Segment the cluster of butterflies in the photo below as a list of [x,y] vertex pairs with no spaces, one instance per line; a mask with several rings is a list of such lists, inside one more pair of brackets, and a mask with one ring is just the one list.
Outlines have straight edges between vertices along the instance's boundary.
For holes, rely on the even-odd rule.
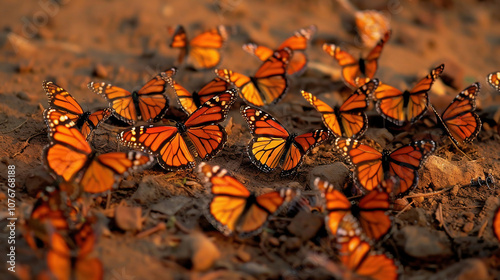
[[[29,243],[38,248],[40,242],[49,246],[47,257],[50,271],[61,280],[75,274],[102,277],[102,266],[98,260],[88,257],[94,245],[96,235],[91,226],[93,218],[76,206],[83,193],[104,194],[117,187],[121,179],[130,173],[151,167],[155,161],[163,168],[170,171],[195,168],[197,157],[207,162],[222,150],[227,140],[227,134],[222,124],[239,95],[247,105],[241,105],[240,112],[247,123],[252,136],[247,148],[250,161],[264,173],[279,169],[284,177],[296,173],[309,151],[316,146],[334,139],[334,148],[351,167],[354,184],[364,195],[355,206],[329,183],[319,179],[315,180],[315,191],[321,198],[318,208],[326,214],[328,230],[336,237],[341,262],[352,272],[377,279],[397,277],[397,265],[389,256],[371,253],[372,245],[388,233],[392,226],[389,211],[392,200],[407,193],[418,184],[418,169],[437,146],[432,140],[417,141],[390,151],[380,151],[359,141],[369,126],[365,111],[373,99],[377,111],[387,120],[399,126],[416,123],[431,107],[440,125],[456,145],[472,141],[480,131],[481,122],[475,111],[475,100],[480,88],[479,83],[473,84],[458,94],[441,115],[429,103],[428,91],[444,70],[444,64],[436,67],[410,90],[401,91],[375,78],[379,57],[391,33],[386,33],[366,56],[358,59],[333,44],[323,44],[323,50],[334,58],[342,68],[342,78],[355,92],[339,107],[332,107],[309,92],[301,91],[302,95],[321,115],[326,129],[318,129],[299,135],[290,132],[277,120],[261,108],[277,103],[287,92],[291,77],[302,75],[307,65],[306,47],[316,30],[315,25],[296,31],[275,50],[254,43],[244,44],[243,49],[257,56],[263,62],[252,77],[226,69],[215,69],[215,77],[198,91],[190,92],[174,80],[178,69],[172,68],[158,74],[137,91],[131,92],[111,84],[90,82],[88,88],[108,100],[109,108],[87,113],[66,90],[52,82],[46,80],[42,85],[49,99],[49,107],[43,112],[50,142],[43,152],[43,163],[59,183],[56,189],[42,193],[30,217],[41,231],[35,230]],[[200,163],[198,172],[210,185],[211,200],[206,215],[215,227],[225,234],[248,237],[259,233],[272,215],[279,213],[283,206],[302,197],[298,190],[285,188],[260,195],[253,194],[221,167]],[[221,49],[229,36],[223,25],[188,40],[184,27],[180,26],[172,32],[171,48],[180,48],[179,63],[185,61],[197,70],[216,68],[221,60]],[[132,126],[121,131],[117,136],[120,143],[132,151],[97,154],[89,142],[95,129],[112,116]],[[184,121],[164,119],[170,105],[168,91],[174,92],[186,117]],[[499,91],[500,72],[488,75],[488,82]],[[493,226],[498,237],[500,220]]]

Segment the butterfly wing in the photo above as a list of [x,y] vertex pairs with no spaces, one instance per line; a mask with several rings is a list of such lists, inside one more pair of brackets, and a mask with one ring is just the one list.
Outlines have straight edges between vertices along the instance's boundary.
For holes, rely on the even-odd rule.
[[479,117],[475,112],[476,107],[475,100],[480,88],[480,83],[474,83],[458,94],[442,114],[441,118],[448,133],[455,143],[467,143],[473,141],[478,134],[481,128],[481,121]]
[[364,133],[368,127],[368,120],[366,115],[364,112],[369,104],[369,98],[379,85],[378,79],[373,79],[360,87],[347,99],[339,109],[340,123],[339,123],[342,133],[339,137],[357,138],[364,134]]
[[53,232],[50,237],[50,249],[47,253],[46,257],[48,268],[51,274],[57,279],[71,279],[72,271],[71,249],[69,247],[66,240],[64,239],[62,235],[56,232]]
[[213,97],[203,104],[186,120],[184,124],[188,129],[193,127],[197,127],[210,124],[218,123],[224,121],[232,105],[236,101],[237,93],[235,89],[230,89],[218,95]]
[[217,95],[230,89],[231,84],[227,82],[227,81],[220,78],[216,77],[204,86],[197,92],[196,91],[195,95],[198,99],[195,99],[195,103],[198,107],[216,95]]
[[53,109],[57,109],[61,112],[67,114],[70,119],[76,123],[79,117],[85,113],[79,104],[66,90],[54,83],[50,81],[44,81],[42,85],[44,90],[46,93],[49,100],[49,107]]
[[247,149],[249,157],[254,165],[264,172],[269,172],[275,169],[279,164],[286,151],[287,138],[290,136],[288,132],[279,122],[266,112],[251,106],[243,106],[239,109],[241,113],[248,125],[253,138],[250,142]]
[[97,129],[100,124],[105,121],[111,116],[112,112],[112,110],[108,108],[104,108],[106,109],[99,110],[95,112],[88,116],[88,117],[85,121],[81,129],[81,131],[83,135],[88,141],[91,136],[91,133],[96,129]]
[[197,107],[193,96],[189,91],[179,84],[174,81],[173,84],[179,103],[180,104],[182,109],[185,113],[189,115],[196,111]]
[[188,54],[190,62],[195,69],[210,69],[216,67],[220,63],[221,59],[220,48],[222,48],[224,44],[228,37],[227,31],[223,25],[218,26],[218,27],[202,33],[192,39],[189,43],[189,52]]
[[307,57],[305,51],[308,45],[308,42],[316,31],[316,25],[312,25],[310,26],[296,31],[294,35],[285,40],[278,48],[279,51],[285,48],[289,48],[294,52],[290,60],[287,71],[288,75],[301,75],[305,71],[307,63]]
[[121,144],[131,148],[144,150],[153,155],[157,158],[158,162],[164,169],[168,170],[189,169],[194,167],[195,163],[194,158],[185,141],[180,134],[177,128],[173,126],[158,126],[150,125],[148,126],[141,126],[135,127],[122,131],[119,135],[119,140]]
[[[347,199],[344,194],[336,190],[333,185],[326,181],[316,178],[314,182],[314,186],[321,194],[324,198],[327,212],[327,216],[325,218],[325,223],[329,231],[332,235],[337,236],[339,228],[339,226],[346,217],[346,215],[350,214],[351,207],[351,203]],[[349,236],[360,234],[359,232],[350,232],[342,235]]]
[[417,83],[417,84],[410,92],[410,96],[407,107],[407,120],[413,123],[418,120],[426,113],[429,101],[428,92],[431,88],[433,84],[438,78],[444,70],[444,64],[441,65],[432,70],[431,73]]
[[436,145],[434,141],[428,140],[421,140],[401,147],[389,154],[388,161],[389,175],[398,177],[400,181],[400,185],[399,190],[400,194],[406,193],[415,187],[418,182],[418,170],[428,157],[434,152]]
[[385,34],[377,44],[370,52],[366,58],[364,60],[364,71],[365,77],[370,78],[368,79],[373,79],[377,70],[378,66],[378,60],[382,52],[383,48],[385,44],[389,39],[390,35],[390,32],[386,32]]
[[487,79],[488,83],[495,89],[500,92],[500,71],[496,72],[495,72],[488,74]]
[[357,88],[358,87],[355,81],[356,77],[363,77],[359,65],[359,60],[355,59],[352,55],[345,51],[344,51],[337,46],[333,44],[329,44],[325,43],[322,47],[324,51],[335,59],[342,68],[342,76],[345,83],[349,86],[353,88]]
[[380,83],[375,92],[373,96],[375,102],[375,106],[378,113],[384,118],[388,120],[397,125],[401,126],[405,123],[406,117],[404,103],[404,99],[403,92],[393,87],[386,84]]
[[497,239],[500,241],[500,208],[499,206],[495,212],[493,219],[493,231]]
[[373,190],[379,185],[383,178],[384,174],[382,163],[382,154],[370,146],[362,144],[356,140],[337,138],[335,142],[335,147],[343,156],[354,170],[353,173],[353,178],[357,186],[369,191]]
[[316,97],[310,93],[303,90],[301,92],[303,97],[320,113],[324,124],[334,135],[336,137],[342,137],[342,132],[337,115],[334,109],[327,104]]
[[284,157],[282,165],[282,170],[281,175],[286,176],[295,173],[302,163],[304,158],[309,152],[313,148],[320,144],[329,139],[330,135],[329,131],[325,130],[315,130],[315,131],[303,134],[295,137],[292,142]]
[[172,48],[180,48],[181,50],[176,63],[180,64],[183,62],[187,53],[188,46],[188,42],[187,35],[182,25],[178,25],[175,30],[169,30],[172,35],[172,38],[169,46]]
[[155,122],[161,119],[165,114],[169,106],[169,101],[166,92],[168,88],[173,87],[173,82],[172,78],[176,72],[175,67],[165,72],[162,72],[157,75],[146,83],[142,88],[137,91],[137,102],[140,113],[140,119],[149,122]]
[[361,199],[355,211],[360,224],[363,230],[368,237],[374,240],[378,240],[390,230],[392,223],[391,218],[386,214],[390,206],[388,193],[380,190],[375,189],[370,192]]
[[131,93],[128,91],[119,87],[104,83],[105,82],[100,83],[90,82],[87,87],[94,92],[104,97],[109,103],[109,107],[113,109],[113,114],[121,120],[130,124],[136,123],[139,119],[135,104]]
[[247,43],[242,46],[243,50],[250,54],[254,55],[255,56],[262,61],[265,61],[273,55],[274,51],[271,49],[267,47],[253,43]]

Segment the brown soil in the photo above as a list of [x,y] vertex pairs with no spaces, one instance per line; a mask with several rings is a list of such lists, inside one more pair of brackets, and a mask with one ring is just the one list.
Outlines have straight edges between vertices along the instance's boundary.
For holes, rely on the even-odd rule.
[[[107,81],[129,89],[136,89],[155,73],[174,65],[178,51],[170,48],[167,27],[183,23],[189,35],[222,23],[230,27],[231,37],[224,51],[222,67],[252,74],[260,62],[242,51],[241,45],[251,40],[270,46],[276,46],[299,28],[313,24],[319,27],[309,50],[310,68],[302,77],[294,79],[287,97],[268,110],[292,131],[299,133],[310,127],[321,127],[320,117],[300,96],[300,88],[328,98],[335,98],[346,89],[338,76],[338,65],[320,49],[323,41],[341,44],[356,54],[353,16],[335,1],[158,1],[3,1],[0,23],[0,101],[0,182],[7,182],[7,165],[15,164],[17,176],[17,211],[21,220],[29,215],[38,189],[51,183],[41,162],[41,151],[48,141],[42,113],[48,102],[40,84],[45,80],[52,80],[66,89],[88,110],[106,106],[105,100],[86,89],[89,81]],[[295,246],[296,239],[287,229],[288,219],[275,219],[265,234],[248,240],[226,238],[212,228],[202,214],[206,206],[206,195],[195,174],[188,172],[168,173],[156,168],[130,176],[112,193],[109,208],[114,209],[122,201],[142,209],[142,231],[151,228],[161,222],[167,223],[167,229],[138,239],[135,232],[118,230],[105,200],[94,206],[104,228],[94,253],[104,263],[105,279],[185,279],[192,278],[215,279],[253,278],[328,279],[329,274],[306,259],[309,252],[317,252],[333,256],[326,232],[320,231],[313,239],[301,241]],[[470,164],[500,180],[500,150],[498,129],[500,95],[484,83],[487,73],[500,70],[500,7],[498,1],[352,1],[359,9],[380,9],[391,16],[392,35],[379,61],[378,77],[386,83],[402,88],[408,87],[438,64],[445,63],[447,76],[453,78],[453,88],[440,81],[434,86],[430,101],[441,111],[459,91],[476,80],[483,84],[478,99],[478,107],[484,126],[477,140],[463,148],[468,158],[452,146],[434,125],[434,117],[429,114],[417,125],[400,130],[383,121],[372,108],[368,113],[371,126],[366,137],[382,141],[385,127],[395,139],[388,147],[418,139],[433,137],[440,145],[434,154],[456,165]],[[493,279],[500,276],[499,241],[494,238],[491,228],[492,211],[499,205],[500,188],[466,185],[477,173],[445,174],[463,183],[436,195],[414,198],[413,206],[401,213],[394,211],[394,227],[389,237],[375,247],[391,254],[400,263],[404,279],[451,278],[468,273]],[[320,146],[308,157],[296,176],[282,179],[277,173],[267,174],[258,172],[244,152],[251,135],[239,114],[238,101],[229,115],[233,122],[227,146],[211,163],[227,169],[251,190],[299,184],[301,189],[311,189],[309,173],[316,166],[329,164],[339,160],[329,144]],[[178,228],[205,232],[222,253],[214,266],[205,272],[196,271],[190,262],[182,261],[181,252],[174,250],[186,233]],[[17,229],[17,271],[35,274],[45,268],[44,261],[37,258],[22,238],[22,231]],[[92,144],[99,153],[116,150],[116,127],[106,123],[97,133]],[[194,91],[213,77],[212,72],[191,72],[181,68],[175,80]],[[428,193],[438,189],[431,179],[433,170],[423,167],[420,182],[413,194]],[[5,230],[7,202],[3,197],[1,205],[1,229]],[[451,236],[446,235],[443,226],[436,218],[437,207],[442,207],[444,222]],[[104,78],[93,77],[97,64],[105,69]],[[2,252],[7,252],[6,229],[2,235]],[[1,279],[15,278],[2,268]],[[281,243],[273,247],[268,240],[276,237]],[[140,184],[154,187],[140,192]],[[441,249],[430,248],[435,244]]]

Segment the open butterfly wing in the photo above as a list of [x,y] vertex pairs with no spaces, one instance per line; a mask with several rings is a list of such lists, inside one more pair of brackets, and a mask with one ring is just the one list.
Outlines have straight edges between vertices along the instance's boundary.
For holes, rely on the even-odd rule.
[[312,25],[310,26],[296,31],[294,35],[285,40],[277,49],[280,50],[288,47],[294,52],[290,60],[287,71],[288,75],[300,75],[305,71],[307,63],[307,57],[305,51],[308,45],[308,42],[316,31],[316,25]]
[[105,121],[111,116],[112,112],[112,110],[108,108],[104,108],[106,109],[99,110],[95,112],[88,116],[88,118],[83,124],[81,130],[82,134],[85,138],[85,139],[89,140],[90,137],[92,132],[96,129],[97,129],[100,124]]
[[248,125],[253,137],[248,146],[248,153],[251,160],[258,168],[265,172],[269,172],[277,167],[286,151],[286,143],[289,136],[290,136],[287,130],[274,118],[262,110],[249,106],[242,106],[240,109],[241,113]]
[[465,89],[456,96],[452,102],[443,113],[441,117],[447,131],[452,138],[457,143],[465,143],[470,142],[475,139],[481,128],[481,121],[478,115],[474,112],[476,108],[475,100],[480,88],[480,83],[475,83]]
[[222,93],[213,97],[203,104],[194,112],[190,116],[185,122],[184,124],[189,130],[189,128],[218,123],[224,121],[232,105],[236,101],[237,93],[235,89],[230,89]]
[[323,122],[328,129],[333,133],[335,137],[342,137],[342,132],[341,127],[338,119],[333,108],[310,93],[302,90],[301,92],[303,97],[321,114]]
[[204,174],[204,181],[210,183],[210,191],[212,195],[212,199],[209,205],[209,210],[206,216],[213,225],[225,235],[230,235],[235,231],[238,220],[242,214],[246,207],[248,197],[252,194],[237,180],[233,177],[228,175],[226,170],[216,166],[212,166],[202,162],[199,166],[199,173]]
[[405,111],[403,94],[400,90],[386,84],[380,83],[373,96],[375,101],[375,106],[378,113],[384,118],[388,120],[397,125],[402,126],[406,120],[406,116]]
[[243,50],[250,54],[254,55],[262,61],[265,61],[273,55],[274,51],[271,49],[267,47],[253,43],[247,43],[242,46]]
[[413,123],[420,119],[427,111],[429,100],[428,96],[428,92],[431,88],[433,84],[439,77],[444,70],[444,64],[441,64],[430,72],[426,77],[419,81],[415,87],[409,92],[410,96],[408,102],[406,115],[409,122]]
[[182,25],[178,25],[175,30],[170,30],[172,34],[172,39],[170,45],[171,48],[186,48],[188,42],[186,33]]
[[159,164],[166,170],[174,170],[190,168],[194,167],[195,163],[194,158],[183,138],[181,136],[177,128],[173,126],[151,126],[143,126],[135,127],[122,131],[119,136],[121,144],[131,148],[145,150],[156,156]]
[[376,190],[372,190],[359,201],[358,208],[359,216],[357,217],[363,230],[368,237],[374,240],[378,240],[390,230],[392,223],[391,219],[386,213],[389,209],[390,205],[389,200],[389,195],[387,192]]
[[174,81],[173,86],[177,95],[179,103],[180,104],[182,109],[185,113],[189,115],[196,111],[197,107],[193,96],[189,91],[179,84]]
[[195,69],[210,69],[216,67],[220,63],[221,59],[220,48],[222,48],[228,36],[227,32],[224,26],[220,25],[218,27],[202,33],[193,38],[189,43],[189,51],[188,58],[189,56],[189,61]]
[[46,93],[49,100],[49,104],[50,108],[60,109],[59,110],[68,114],[71,120],[76,121],[84,112],[79,104],[66,90],[54,83],[50,81],[44,81],[42,85],[44,90]]
[[341,152],[344,157],[354,170],[353,174],[353,178],[357,186],[369,191],[373,190],[379,185],[383,178],[384,172],[382,165],[382,154],[373,148],[369,146],[362,144],[356,140],[338,138],[335,142],[336,149]]
[[169,106],[168,98],[166,94],[167,88],[172,87],[173,89],[173,82],[172,77],[176,72],[175,68],[173,68],[168,71],[160,73],[146,83],[142,88],[137,91],[137,97],[138,107],[140,111],[140,119],[149,122],[155,122],[161,119],[165,114]]
[[227,140],[227,134],[224,128],[218,124],[213,125],[208,125],[194,128],[190,128],[187,132],[187,134],[191,142],[194,146],[197,152],[199,157],[203,160],[209,160],[219,153],[223,148]]
[[71,279],[72,271],[72,262],[71,258],[72,252],[63,236],[57,232],[53,232],[50,237],[50,249],[47,253],[46,257],[47,263],[49,270],[53,277],[57,279]]
[[197,107],[201,106],[204,103],[213,97],[217,95],[230,89],[231,84],[227,82],[227,81],[220,78],[216,77],[205,85],[199,91],[194,94],[198,99],[196,100],[195,98],[195,103]]
[[390,32],[386,32],[388,33],[385,33],[384,37],[380,39],[376,46],[372,49],[368,55],[364,60],[365,74],[364,76],[370,79],[373,79],[377,70],[378,66],[378,60],[382,52],[383,48],[385,44],[389,39],[390,35]]
[[216,69],[215,72],[218,77],[225,80],[229,83],[235,84],[233,85],[238,88],[240,92],[240,96],[246,100],[247,102],[252,104],[256,106],[264,106],[265,104],[263,99],[258,89],[253,82],[251,78],[245,75],[226,69]]
[[114,115],[121,120],[130,124],[132,124],[138,121],[138,114],[132,97],[132,93],[126,90],[119,87],[114,86],[110,84],[90,82],[88,85],[89,89],[102,96],[109,102],[109,107],[113,109]]
[[304,158],[309,152],[313,148],[327,140],[330,136],[329,131],[323,130],[315,130],[315,131],[296,136],[287,151],[282,164],[282,170],[281,175],[286,176],[295,173],[302,163]]
[[428,140],[421,140],[401,147],[392,152],[388,157],[389,163],[389,175],[396,176],[399,178],[400,182],[399,192],[402,194],[406,193],[415,187],[418,182],[418,171],[420,167],[427,158],[429,156],[434,152],[436,145],[434,141]]
[[342,76],[345,83],[349,86],[353,88],[357,88],[358,87],[355,81],[355,77],[362,77],[362,74],[360,70],[359,64],[359,60],[355,59],[352,55],[345,51],[344,51],[337,46],[333,44],[329,44],[325,43],[322,47],[324,51],[335,59],[342,68]]
[[498,240],[500,241],[500,207],[498,207],[495,212],[493,219],[493,232]]
[[92,153],[92,149],[80,131],[75,127],[73,122],[68,120],[56,126],[49,132],[50,144],[44,148],[43,154],[43,158],[45,165],[50,171],[68,181],[87,165],[89,155]]
[[351,203],[347,199],[342,193],[334,189],[334,186],[327,182],[317,177],[314,182],[315,188],[321,193],[325,200],[327,215],[325,218],[325,221],[327,228],[332,235],[336,236],[339,228],[340,224],[344,218],[350,211],[351,207]]
[[500,71],[496,72],[495,72],[488,74],[487,79],[488,83],[495,89],[500,92]]
[[126,153],[122,152],[115,152],[103,154],[96,157],[96,159],[91,162],[81,177],[80,183],[83,187],[84,191],[90,193],[102,193],[117,187],[120,178],[128,176],[128,172],[142,170],[150,167],[153,162],[154,158],[141,152],[135,151],[131,151]]

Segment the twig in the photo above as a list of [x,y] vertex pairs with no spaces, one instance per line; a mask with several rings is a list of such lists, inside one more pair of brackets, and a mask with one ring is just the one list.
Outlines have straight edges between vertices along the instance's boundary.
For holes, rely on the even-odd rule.
[[478,233],[478,238],[481,238],[485,230],[488,223],[488,220],[486,220],[481,227]]
[[453,189],[454,186],[450,186],[450,187],[443,189],[442,190],[428,193],[423,193],[411,195],[406,195],[408,196],[403,197],[403,199],[412,198],[421,197],[425,197],[437,195],[443,193],[452,189]]
[[183,225],[176,219],[175,219],[174,223],[177,228],[181,231],[187,234],[191,233],[192,232]]
[[454,240],[454,238],[453,236],[446,225],[442,212],[442,203],[439,203],[438,207],[436,211],[436,218],[439,222],[440,224],[444,229],[448,236],[453,240]]
[[43,132],[41,132],[34,134],[27,138],[23,145],[23,147],[10,158],[12,158],[17,157],[15,156],[19,155],[24,152],[24,151],[29,144],[29,141],[35,137],[41,135],[45,134],[45,132],[41,131]]
[[451,141],[452,143],[455,147],[456,148],[468,159],[470,160],[468,161],[472,161],[472,159],[463,151],[459,148],[455,142],[451,137],[452,136],[448,136],[448,137]]
[[414,200],[412,201],[405,206],[400,212],[395,215],[395,217],[398,217],[409,208],[411,207],[411,205],[416,201]]
[[26,122],[27,124],[28,119],[24,120],[21,124],[10,130],[6,131],[0,132],[0,134],[5,134],[10,133],[18,129],[24,125]]
[[159,231],[165,230],[166,229],[166,225],[164,222],[160,222],[155,226],[149,229],[145,230],[141,232],[136,235],[137,238],[143,238]]

